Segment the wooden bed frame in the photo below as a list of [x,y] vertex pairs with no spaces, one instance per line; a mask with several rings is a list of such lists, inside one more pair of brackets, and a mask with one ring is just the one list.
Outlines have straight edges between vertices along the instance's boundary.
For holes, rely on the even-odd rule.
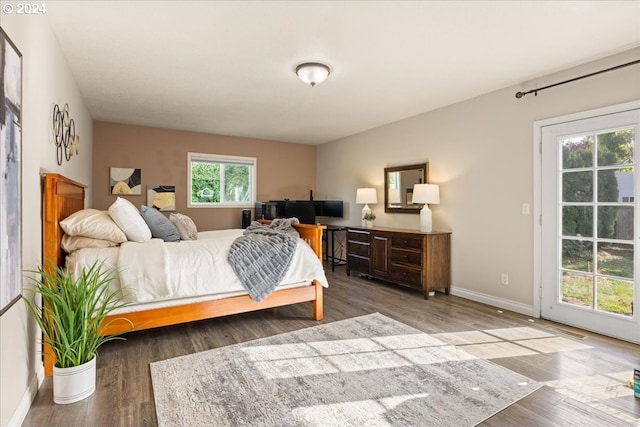
[[[112,315],[105,319],[105,323],[114,320],[108,328],[102,330],[104,334],[123,332],[132,330],[141,330],[177,324],[304,302],[311,302],[313,306],[313,318],[318,321],[323,319],[323,286],[315,280],[308,286],[275,291],[259,303],[255,302],[247,295],[161,308]],[[59,222],[75,212],[84,208],[85,186],[58,174],[44,173],[43,181],[43,268],[50,272],[54,265],[61,266],[65,263],[65,255],[60,245],[63,234]],[[300,235],[311,247],[322,261],[322,232],[325,226],[301,224],[295,226]],[[46,341],[43,348],[45,375],[52,375],[55,360]]]

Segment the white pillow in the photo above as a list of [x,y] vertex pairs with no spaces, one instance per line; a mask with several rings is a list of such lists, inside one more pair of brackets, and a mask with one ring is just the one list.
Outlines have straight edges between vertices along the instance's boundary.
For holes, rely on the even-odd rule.
[[171,222],[175,225],[179,232],[182,240],[197,240],[197,229],[195,224],[191,218],[185,215],[178,213],[172,213],[169,218]]
[[73,236],[82,236],[95,239],[106,240],[116,243],[126,242],[127,238],[125,234],[112,219],[107,212],[94,209],[83,209],[72,214],[59,223],[66,235]]
[[137,208],[129,201],[120,197],[118,197],[114,203],[108,209],[109,214],[115,223],[122,229],[128,240],[136,242],[145,242],[151,240],[152,234]]
[[[66,234],[62,237],[61,246],[67,253],[71,253],[77,250],[87,248],[104,248],[117,246],[118,244],[112,241],[108,240],[97,239],[88,237],[80,236],[73,236]],[[109,218],[110,222],[112,220]]]

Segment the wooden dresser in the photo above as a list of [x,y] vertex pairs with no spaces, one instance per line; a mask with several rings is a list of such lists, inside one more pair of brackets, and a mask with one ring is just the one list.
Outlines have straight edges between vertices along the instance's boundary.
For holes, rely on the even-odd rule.
[[417,289],[422,291],[425,299],[429,299],[429,292],[442,288],[448,296],[450,289],[450,232],[423,232],[415,230],[375,227],[377,228],[347,227],[347,275],[350,275],[352,270],[379,279]]

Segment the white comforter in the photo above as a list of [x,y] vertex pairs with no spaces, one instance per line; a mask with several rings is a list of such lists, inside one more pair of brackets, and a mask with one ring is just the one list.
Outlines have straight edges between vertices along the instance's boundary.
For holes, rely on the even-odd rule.
[[[147,243],[126,242],[116,248],[94,249],[82,249],[69,255],[67,262],[76,275],[84,268],[91,266],[97,260],[104,260],[106,267],[117,267],[119,271],[119,278],[110,285],[115,289],[122,289],[128,303],[140,303],[188,297],[221,294],[240,291],[246,292],[227,261],[227,256],[232,242],[243,233],[243,229],[233,229],[202,232],[198,233],[198,240],[165,243],[160,239],[153,239]],[[313,280],[318,280],[324,287],[328,285],[322,264],[311,248],[300,239],[293,259],[280,287],[296,284],[308,283]]]

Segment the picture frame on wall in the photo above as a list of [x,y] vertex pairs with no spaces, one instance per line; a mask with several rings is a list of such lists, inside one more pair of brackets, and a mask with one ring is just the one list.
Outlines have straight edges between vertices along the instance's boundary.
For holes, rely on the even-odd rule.
[[171,185],[147,185],[147,206],[156,208],[160,211],[175,211],[175,186]]
[[113,195],[142,195],[141,176],[141,169],[137,168],[130,168],[110,167],[110,193]]
[[21,189],[22,95],[22,55],[4,31],[0,29],[0,176],[0,255],[0,315],[4,314],[22,296],[22,262]]

